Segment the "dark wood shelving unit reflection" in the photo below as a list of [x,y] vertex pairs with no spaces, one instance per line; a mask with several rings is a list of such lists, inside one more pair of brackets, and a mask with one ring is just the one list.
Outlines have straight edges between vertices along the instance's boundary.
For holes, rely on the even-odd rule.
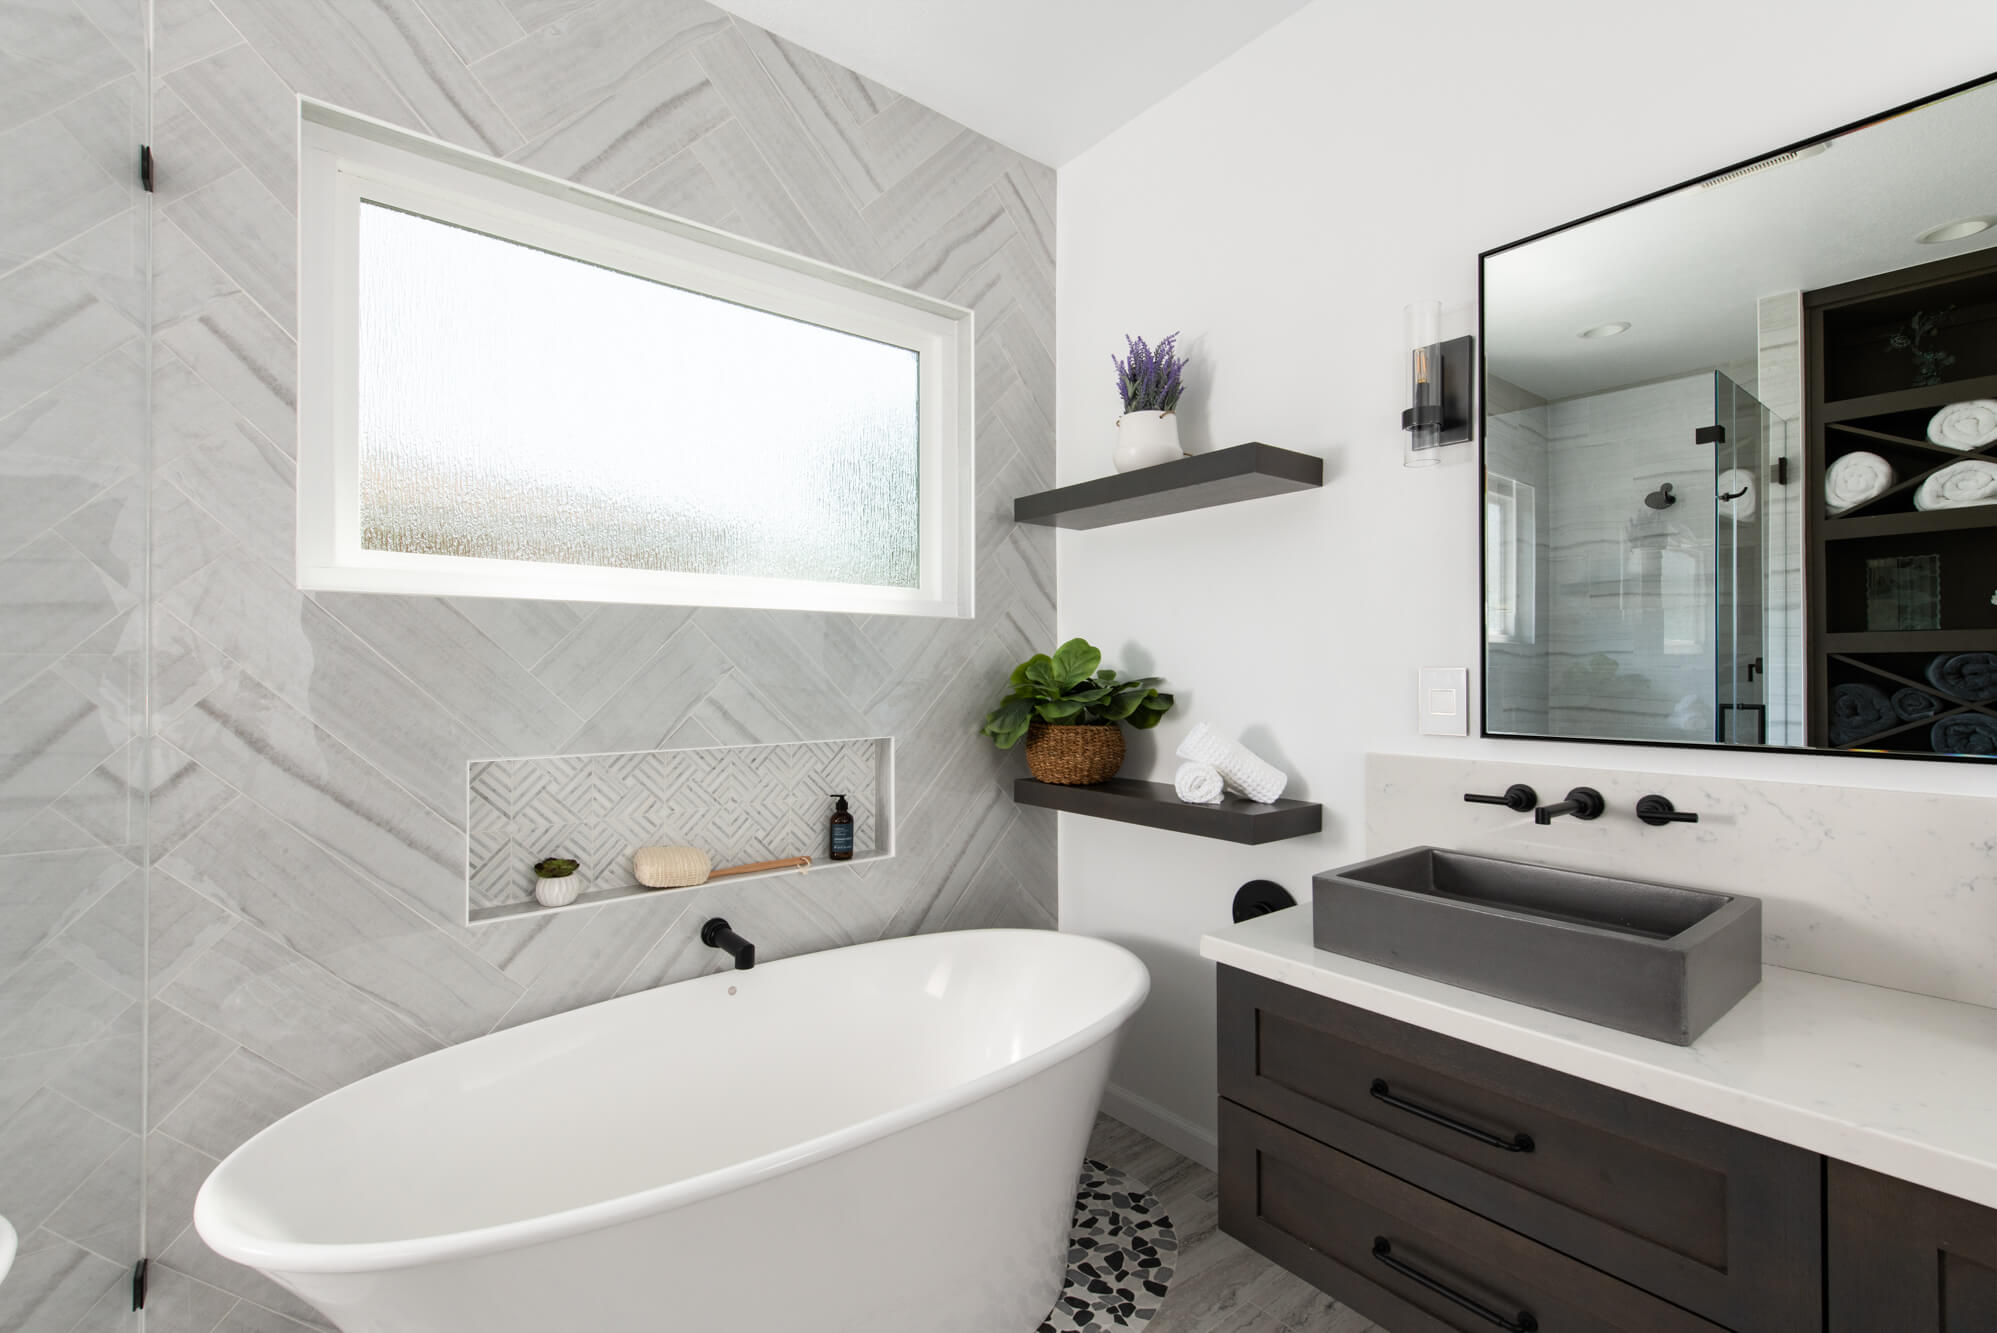
[[[1923,511],[1914,507],[1914,494],[1932,473],[1966,459],[1997,460],[1997,442],[1967,451],[1936,444],[1925,437],[1929,416],[1952,403],[1997,397],[1997,252],[1986,250],[1805,294],[1806,578],[1807,582],[1808,744],[1830,747],[1831,694],[1836,685],[1863,682],[1887,692],[1910,686],[1931,694],[1944,706],[1935,716],[1896,724],[1835,748],[1932,754],[1931,728],[1942,719],[1969,716],[1997,719],[1997,706],[1955,698],[1924,679],[1925,662],[1942,653],[1997,652],[1997,608],[1988,602],[1997,584],[1997,505]],[[1868,629],[1867,562],[1930,556],[1938,563],[1938,628]],[[1900,479],[1887,493],[1834,517],[1824,506],[1824,479],[1831,462],[1856,449],[1879,453],[1893,465]],[[1945,316],[1938,344],[1955,358],[1940,371],[1955,377],[1938,384],[1903,387],[1916,371],[1908,349],[1892,347],[1892,337],[1920,313]]]

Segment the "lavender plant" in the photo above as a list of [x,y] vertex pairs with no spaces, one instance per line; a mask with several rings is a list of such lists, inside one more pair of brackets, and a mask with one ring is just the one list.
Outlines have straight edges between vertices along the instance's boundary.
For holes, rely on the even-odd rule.
[[1142,339],[1126,336],[1127,359],[1112,357],[1124,413],[1147,411],[1173,412],[1184,388],[1182,377],[1187,358],[1176,355],[1176,332],[1162,339],[1154,349]]

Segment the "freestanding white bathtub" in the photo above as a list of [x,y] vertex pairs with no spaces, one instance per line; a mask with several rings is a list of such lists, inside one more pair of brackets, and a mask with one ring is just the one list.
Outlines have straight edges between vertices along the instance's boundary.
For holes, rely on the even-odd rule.
[[200,1234],[220,1255],[258,1268],[356,1333],[1030,1333],[1059,1294],[1076,1180],[1119,1030],[1149,989],[1143,964],[1115,944],[1055,932],[992,930],[904,938],[814,954],[634,994],[474,1040],[361,1080],[284,1118],[231,1153],[201,1188],[193,1213]]

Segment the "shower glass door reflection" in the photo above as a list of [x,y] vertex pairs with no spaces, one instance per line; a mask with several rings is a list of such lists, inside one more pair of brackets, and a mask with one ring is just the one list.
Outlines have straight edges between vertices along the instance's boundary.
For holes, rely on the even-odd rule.
[[1715,740],[1729,744],[1762,745],[1770,744],[1768,620],[1771,590],[1768,491],[1774,480],[1770,460],[1781,455],[1770,443],[1781,427],[1757,399],[1723,373],[1714,374],[1714,439],[1713,468],[1715,615]]

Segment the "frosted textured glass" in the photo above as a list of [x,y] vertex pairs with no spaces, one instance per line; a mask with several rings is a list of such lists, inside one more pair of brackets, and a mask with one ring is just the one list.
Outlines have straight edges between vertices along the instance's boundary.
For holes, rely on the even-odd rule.
[[362,540],[366,549],[610,567],[912,587],[919,585],[917,354],[905,349],[753,309],[366,202],[359,217],[359,434]]

